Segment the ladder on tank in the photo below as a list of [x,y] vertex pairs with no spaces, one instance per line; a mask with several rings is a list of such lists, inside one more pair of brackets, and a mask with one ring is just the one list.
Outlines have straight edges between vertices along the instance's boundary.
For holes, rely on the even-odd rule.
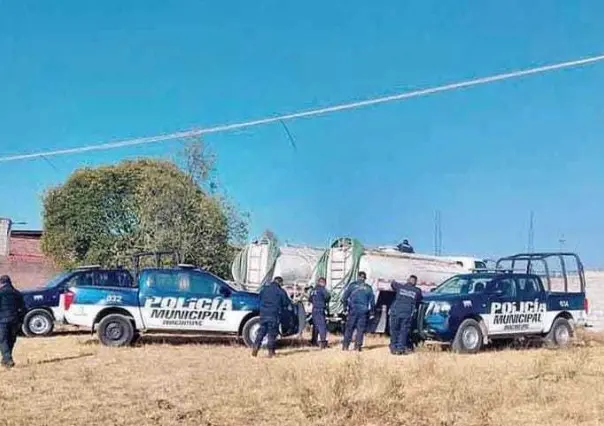
[[262,275],[262,251],[258,252],[251,250],[248,257],[248,283],[246,284],[251,284],[255,286],[260,286],[264,277]]

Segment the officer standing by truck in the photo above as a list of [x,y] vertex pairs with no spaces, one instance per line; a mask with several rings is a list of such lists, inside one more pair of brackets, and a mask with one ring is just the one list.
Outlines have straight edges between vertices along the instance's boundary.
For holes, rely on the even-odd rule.
[[351,342],[354,331],[356,330],[355,345],[355,350],[360,352],[362,348],[364,336],[368,321],[374,315],[375,307],[375,299],[372,288],[366,282],[366,276],[365,272],[361,271],[358,276],[358,281],[350,284],[343,297],[343,301],[347,314],[343,344],[343,350],[348,350]]
[[279,330],[280,318],[283,311],[288,306],[289,298],[285,291],[282,289],[283,279],[280,277],[275,277],[271,283],[263,287],[259,294],[260,300],[260,325],[252,352],[252,356],[256,357],[264,339],[268,336],[267,348],[269,359],[275,355],[276,340]]
[[13,287],[10,277],[6,275],[0,277],[0,351],[2,355],[1,365],[6,368],[12,368],[14,365],[12,354],[17,338],[18,333],[21,326],[22,318],[24,311],[24,302],[21,293]]
[[312,305],[312,313],[311,315],[313,323],[311,345],[317,345],[317,338],[319,338],[319,345],[321,349],[327,348],[327,322],[326,317],[328,306],[330,299],[330,295],[326,287],[326,281],[324,277],[320,277],[317,281],[316,287],[312,290],[309,298]]
[[416,287],[417,283],[417,276],[411,275],[405,284],[394,281],[391,284],[392,290],[396,293],[395,300],[391,306],[390,311],[390,333],[391,337],[390,350],[392,354],[397,355],[406,354],[412,350],[409,340],[409,334],[413,319],[414,314],[417,309],[422,298],[422,294],[420,289]]

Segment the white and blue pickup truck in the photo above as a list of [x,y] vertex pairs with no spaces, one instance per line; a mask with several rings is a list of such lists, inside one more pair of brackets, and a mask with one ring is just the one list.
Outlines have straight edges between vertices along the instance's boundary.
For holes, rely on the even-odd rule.
[[[172,268],[150,268],[139,271],[133,288],[107,287],[91,287],[81,286],[69,288],[65,295],[65,318],[68,323],[96,331],[102,344],[109,346],[125,346],[135,341],[141,333],[218,334],[241,337],[247,346],[252,346],[259,328],[259,295],[237,288],[205,270],[185,265]],[[281,315],[280,337],[292,336],[301,333],[305,326],[306,316],[303,306],[292,302]]]
[[457,275],[447,280],[424,296],[417,318],[417,328],[422,339],[450,345],[454,351],[464,353],[476,353],[484,346],[497,340],[510,340],[532,338],[541,339],[554,346],[565,346],[569,344],[577,326],[586,325],[588,305],[585,292],[585,278],[582,262],[575,253],[531,253],[516,255],[500,259],[494,270]]

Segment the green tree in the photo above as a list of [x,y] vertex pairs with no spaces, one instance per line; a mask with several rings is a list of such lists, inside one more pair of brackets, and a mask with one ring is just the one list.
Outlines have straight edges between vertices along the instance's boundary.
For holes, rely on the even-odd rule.
[[207,151],[195,148],[191,142],[186,160],[191,166],[183,170],[173,161],[143,159],[135,161],[125,161],[115,165],[77,170],[63,185],[48,190],[44,196],[44,234],[41,248],[58,264],[67,267],[88,263],[107,265],[118,263],[127,264],[132,252],[154,250],[177,250],[185,262],[199,265],[222,276],[228,276],[234,252],[233,245],[240,244],[247,236],[247,222],[225,196],[217,192],[217,184],[208,180],[214,173],[213,159],[205,160]]

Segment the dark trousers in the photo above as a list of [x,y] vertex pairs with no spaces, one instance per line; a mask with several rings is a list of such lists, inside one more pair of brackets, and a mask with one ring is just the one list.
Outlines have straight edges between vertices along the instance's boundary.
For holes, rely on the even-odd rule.
[[317,337],[321,343],[327,343],[327,322],[325,312],[321,310],[312,310],[312,319],[313,323],[312,332],[312,337],[311,342],[315,345],[317,342]]
[[13,361],[12,354],[17,338],[18,333],[19,329],[19,324],[15,323],[8,323],[6,324],[0,324],[0,351],[2,355],[2,363],[5,364]]
[[412,313],[402,313],[398,314],[390,314],[390,339],[391,337],[390,350],[393,352],[399,352],[412,349],[409,340],[409,333],[413,317]]
[[353,333],[356,329],[355,344],[355,348],[359,349],[363,346],[363,341],[368,319],[368,312],[350,312],[346,320],[344,337],[343,344],[343,349],[348,349],[349,346],[352,340]]
[[274,351],[276,346],[276,340],[279,330],[279,321],[277,317],[261,317],[260,327],[257,334],[255,342],[255,347],[260,348],[265,337],[268,337],[267,345],[268,351]]

